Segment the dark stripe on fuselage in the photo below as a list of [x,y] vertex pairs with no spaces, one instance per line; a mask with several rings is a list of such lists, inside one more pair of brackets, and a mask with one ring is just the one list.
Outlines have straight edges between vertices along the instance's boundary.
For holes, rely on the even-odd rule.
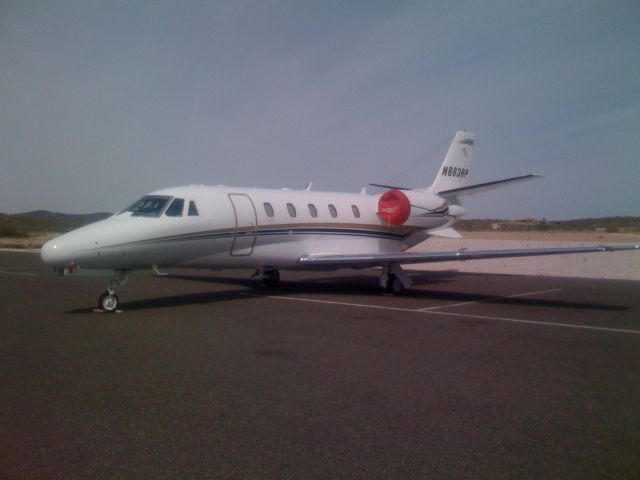
[[258,236],[299,235],[329,235],[352,236],[401,240],[410,234],[414,229],[403,228],[402,231],[390,231],[371,229],[338,228],[314,227],[302,227],[287,226],[275,228],[259,228],[255,230],[249,228],[235,229],[228,229],[193,233],[164,237],[155,238],[122,244],[114,246],[133,246],[151,244],[215,239],[232,238],[239,236],[250,236],[254,235]]

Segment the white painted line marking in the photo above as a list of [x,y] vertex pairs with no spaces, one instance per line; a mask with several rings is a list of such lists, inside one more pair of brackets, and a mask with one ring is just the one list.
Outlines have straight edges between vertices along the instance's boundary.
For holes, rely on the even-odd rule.
[[561,289],[559,288],[554,288],[556,289],[551,289],[543,290],[539,291],[529,292],[518,294],[508,295],[507,298],[514,298],[518,297],[529,296],[537,294],[548,293],[561,291]]
[[282,300],[345,306],[408,312],[427,315],[435,315],[459,317],[514,323],[556,327],[580,329],[587,330],[607,332],[633,334],[640,335],[640,330],[623,329],[606,327],[561,323],[538,321],[505,317],[499,317],[484,315],[480,315],[435,311],[428,311],[398,307],[379,306],[374,305],[322,300],[305,298],[267,295],[260,295],[246,294],[249,296],[263,297]]
[[557,288],[556,289],[552,289],[516,294],[505,296],[496,296],[481,300],[471,301],[452,304],[443,305],[419,309],[419,311],[429,311],[433,310],[460,306],[492,301],[504,298],[513,298],[529,296],[539,294],[555,292],[561,291],[561,289]]
[[336,305],[347,306],[359,307],[372,308],[386,310],[400,311],[409,312],[418,312],[418,310],[409,309],[400,307],[395,307],[381,306],[365,304],[359,304],[353,303],[332,301],[312,299],[302,298],[296,297],[274,296],[269,295],[265,296],[261,295],[253,295],[255,296],[259,296],[276,299],[317,303]]
[[37,274],[20,272],[4,271],[0,270],[0,274],[18,275],[25,276],[38,276]]
[[507,322],[539,325],[570,328],[621,333],[640,334],[640,330],[634,330],[595,326],[571,324],[563,323],[549,322],[510,318],[506,317],[497,317],[482,315],[467,314],[450,312],[419,312],[429,314],[453,316],[492,320]]

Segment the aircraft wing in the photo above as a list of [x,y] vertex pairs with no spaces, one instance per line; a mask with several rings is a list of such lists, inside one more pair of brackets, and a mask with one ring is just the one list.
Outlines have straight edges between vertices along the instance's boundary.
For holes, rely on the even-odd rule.
[[308,254],[299,258],[298,263],[305,266],[323,268],[329,267],[340,268],[362,268],[380,266],[391,264],[433,263],[438,262],[477,260],[485,259],[536,256],[620,251],[629,250],[640,250],[640,244],[624,244],[620,245],[606,245],[571,247],[492,250],[475,250],[461,249],[456,251],[438,252],[427,252],[363,254],[321,255]]

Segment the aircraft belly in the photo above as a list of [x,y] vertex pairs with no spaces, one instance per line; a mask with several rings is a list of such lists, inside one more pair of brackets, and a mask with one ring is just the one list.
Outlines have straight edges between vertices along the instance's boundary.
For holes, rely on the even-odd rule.
[[177,263],[173,266],[186,267],[223,268],[253,268],[267,265],[272,267],[283,268],[300,268],[298,260],[302,255],[323,253],[330,254],[351,254],[375,252],[388,252],[397,251],[402,248],[402,244],[396,240],[360,237],[346,237],[342,235],[308,235],[285,234],[258,237],[249,255],[231,255],[228,248],[220,245],[212,252]]

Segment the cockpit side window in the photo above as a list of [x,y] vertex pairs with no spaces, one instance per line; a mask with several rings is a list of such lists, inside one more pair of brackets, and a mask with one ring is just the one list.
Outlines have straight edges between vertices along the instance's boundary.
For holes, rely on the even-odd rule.
[[199,214],[198,210],[194,201],[190,201],[189,204],[188,211],[188,215],[191,216],[198,216]]
[[183,212],[184,204],[184,199],[179,198],[175,198],[165,213],[166,216],[174,217],[178,217],[182,216]]
[[120,213],[132,212],[132,216],[136,216],[159,217],[171,197],[167,196],[145,196]]

